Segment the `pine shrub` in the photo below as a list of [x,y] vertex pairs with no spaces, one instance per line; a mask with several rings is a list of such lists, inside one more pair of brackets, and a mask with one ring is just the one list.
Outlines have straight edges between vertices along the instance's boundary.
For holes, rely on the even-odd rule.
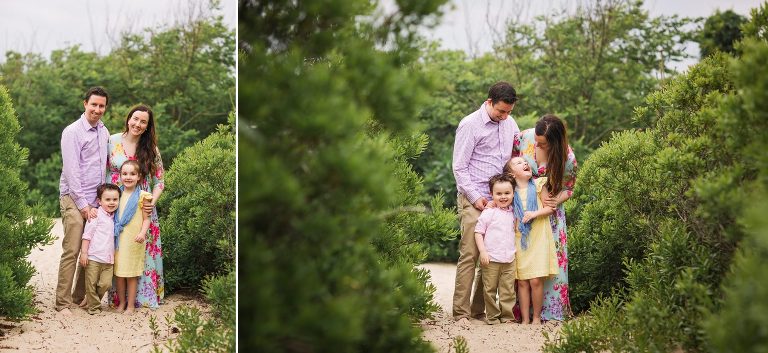
[[8,91],[4,86],[0,86],[0,159],[0,200],[3,200],[0,211],[0,272],[0,315],[13,319],[25,318],[34,312],[33,289],[28,283],[36,271],[27,259],[32,249],[42,245],[47,245],[53,242],[54,238],[50,233],[53,224],[52,220],[44,217],[42,207],[29,207],[23,202],[12,201],[22,199],[27,192],[27,184],[20,178],[20,171],[26,165],[27,151],[18,144],[17,138],[20,128]]

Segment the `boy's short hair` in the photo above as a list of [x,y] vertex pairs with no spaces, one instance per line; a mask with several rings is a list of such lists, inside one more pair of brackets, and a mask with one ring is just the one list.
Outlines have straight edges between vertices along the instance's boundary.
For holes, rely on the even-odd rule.
[[498,174],[493,176],[490,178],[488,183],[491,194],[493,193],[493,188],[495,184],[503,182],[508,182],[513,185],[514,185],[514,179],[512,179],[509,175],[502,173],[503,174]]
[[97,188],[97,199],[101,199],[101,197],[104,192],[104,191],[109,190],[117,191],[119,196],[120,194],[121,196],[121,191],[119,187],[117,185],[109,183],[104,184],[100,185]]

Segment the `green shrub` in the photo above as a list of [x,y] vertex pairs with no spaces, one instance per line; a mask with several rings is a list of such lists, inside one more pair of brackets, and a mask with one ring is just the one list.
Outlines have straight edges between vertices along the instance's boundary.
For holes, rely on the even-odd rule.
[[35,189],[31,190],[27,197],[27,204],[33,204],[39,200],[44,200],[40,203],[47,214],[52,217],[61,218],[59,202],[59,186],[63,163],[62,161],[61,150],[53,153],[50,157],[42,160],[34,165],[32,179],[31,183],[35,185]]
[[13,200],[23,199],[27,192],[27,185],[20,177],[21,170],[26,164],[27,151],[18,144],[17,137],[20,127],[7,89],[0,84],[0,158],[0,200],[3,200],[0,212],[0,272],[0,315],[15,319],[26,317],[34,312],[33,289],[28,283],[35,272],[27,258],[33,248],[52,243],[55,238],[49,233],[53,225],[52,220],[45,218],[41,207],[29,207],[23,202],[14,202]]
[[178,288],[198,288],[206,276],[223,273],[234,261],[235,247],[235,141],[231,126],[220,126],[219,130],[200,142],[186,149],[177,157],[173,167],[167,172],[165,182],[165,191],[160,200],[160,210],[169,210],[166,216],[161,213],[160,225],[162,232],[166,287],[169,291]]
[[724,297],[721,310],[712,312],[705,323],[706,331],[709,335],[709,349],[714,352],[768,352],[768,304],[765,300],[768,296],[768,283],[766,279],[768,264],[765,260],[768,256],[768,220],[765,216],[768,211],[768,193],[764,191],[754,194],[759,201],[748,213],[745,218],[745,226],[750,229],[734,259],[733,265],[723,285]]
[[[593,301],[588,315],[565,325],[561,336],[548,342],[546,349],[552,352],[601,351],[702,351],[708,348],[720,351],[759,351],[765,348],[766,309],[761,300],[751,299],[764,296],[765,268],[756,259],[764,257],[764,220],[764,195],[768,182],[768,79],[768,43],[746,40],[741,46],[743,54],[738,60],[721,54],[714,54],[648,97],[647,105],[636,109],[638,118],[655,121],[655,128],[647,132],[658,148],[644,159],[628,150],[618,153],[615,160],[641,159],[635,170],[652,172],[638,174],[638,179],[620,188],[612,180],[591,177],[603,173],[621,179],[625,172],[619,168],[609,169],[602,156],[633,144],[619,135],[601,147],[585,165],[576,198],[584,204],[575,207],[580,216],[573,233],[572,276],[588,283],[602,282],[591,278],[583,269],[595,269],[616,263],[590,258],[589,250],[617,246],[613,238],[590,237],[589,230],[597,225],[592,219],[607,219],[623,213],[628,221],[615,231],[628,239],[640,256],[623,258],[624,275],[610,293],[581,291],[600,299]],[[628,195],[642,200],[626,200],[628,207],[615,209],[610,202]],[[649,227],[643,234],[635,234],[632,229],[644,219]],[[635,208],[636,202],[646,202],[648,208]],[[613,312],[612,319],[599,313]]]
[[[167,318],[168,327],[178,326],[179,336],[165,344],[167,351],[176,353],[195,352],[235,352],[235,327],[236,271],[230,270],[224,275],[206,278],[203,283],[206,300],[212,305],[211,317],[206,318],[197,308],[185,306],[176,307],[172,318]],[[155,352],[160,352],[159,348],[155,347]]]
[[[240,206],[239,211],[239,298],[239,315],[238,340],[240,349],[267,352],[431,352],[414,321],[435,311],[425,271],[414,271],[415,262],[424,261],[423,239],[453,233],[454,212],[432,205],[433,198],[426,196],[419,177],[409,164],[422,151],[425,141],[415,126],[417,112],[424,107],[431,82],[412,68],[418,53],[411,29],[436,12],[443,1],[407,1],[398,3],[397,15],[385,25],[373,19],[374,6],[368,0],[344,1],[309,1],[297,8],[288,3],[275,3],[267,7],[251,2],[240,9],[240,39],[246,49],[238,71],[240,100],[239,163]],[[314,19],[310,22],[296,21],[303,16]]]

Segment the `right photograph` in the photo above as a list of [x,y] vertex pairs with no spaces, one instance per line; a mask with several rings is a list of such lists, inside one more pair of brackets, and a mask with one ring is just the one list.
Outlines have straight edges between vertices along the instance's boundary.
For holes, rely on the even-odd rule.
[[672,351],[759,352],[768,340],[768,261],[768,200],[768,1],[601,1],[317,0],[270,2],[240,0],[238,6],[238,330],[237,350],[265,352],[668,352]]

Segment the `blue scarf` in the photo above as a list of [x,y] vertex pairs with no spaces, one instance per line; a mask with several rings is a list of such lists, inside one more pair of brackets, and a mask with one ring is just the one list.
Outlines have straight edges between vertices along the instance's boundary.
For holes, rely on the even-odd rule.
[[[518,228],[522,236],[521,239],[521,244],[522,250],[526,250],[528,245],[528,240],[533,220],[532,220],[527,223],[522,222],[524,211],[519,193],[516,187],[513,199],[513,211],[515,216],[518,221]],[[528,183],[526,208],[525,211],[534,211],[538,210],[536,187],[531,177]]]
[[[119,247],[119,240],[120,234],[123,230],[125,226],[129,223],[134,216],[138,207],[139,197],[141,193],[141,189],[138,187],[136,187],[133,192],[130,196],[126,203],[125,208],[121,218],[118,217],[119,213],[119,207],[114,213],[114,221],[115,243],[115,249],[117,250]],[[124,190],[124,186],[120,186],[121,193]]]

